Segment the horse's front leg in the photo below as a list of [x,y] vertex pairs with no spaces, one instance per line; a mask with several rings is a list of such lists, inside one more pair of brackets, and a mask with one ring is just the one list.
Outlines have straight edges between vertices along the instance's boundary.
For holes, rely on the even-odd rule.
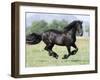
[[65,54],[62,59],[67,59],[71,54],[71,46],[67,46],[68,54],[68,55]]
[[76,45],[74,44],[71,46],[75,48],[76,49],[72,51],[71,54],[71,55],[75,55],[77,53],[78,49]]

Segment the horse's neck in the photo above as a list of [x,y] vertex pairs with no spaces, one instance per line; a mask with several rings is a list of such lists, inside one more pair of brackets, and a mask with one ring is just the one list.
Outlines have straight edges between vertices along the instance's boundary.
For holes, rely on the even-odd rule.
[[76,42],[76,30],[74,30],[76,29],[72,30],[72,38],[74,38]]

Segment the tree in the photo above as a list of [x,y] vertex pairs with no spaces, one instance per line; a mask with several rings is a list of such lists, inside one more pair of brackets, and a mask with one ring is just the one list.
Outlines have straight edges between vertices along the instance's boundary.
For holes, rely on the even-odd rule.
[[64,20],[52,20],[52,22],[47,22],[43,20],[37,21],[33,21],[31,26],[26,28],[26,35],[27,35],[34,32],[35,33],[41,33],[45,31],[50,29],[63,30],[63,28],[67,26],[68,25],[68,21],[67,21],[63,19]]
[[39,21],[33,21],[31,28],[31,32],[43,32],[47,26],[47,22],[46,22],[43,20]]
[[65,20],[60,20],[62,21],[58,20],[53,20],[52,22],[48,24],[48,29],[55,29],[62,30],[66,25],[67,27],[68,22]]

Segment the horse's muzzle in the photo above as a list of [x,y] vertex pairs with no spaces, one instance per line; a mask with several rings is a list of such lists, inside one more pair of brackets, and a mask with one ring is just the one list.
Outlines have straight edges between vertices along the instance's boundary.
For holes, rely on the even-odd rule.
[[83,33],[79,33],[81,37],[82,35],[83,37]]

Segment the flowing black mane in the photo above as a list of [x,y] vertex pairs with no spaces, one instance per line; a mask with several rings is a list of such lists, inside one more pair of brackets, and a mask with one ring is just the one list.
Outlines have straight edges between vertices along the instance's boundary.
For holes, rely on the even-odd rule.
[[69,24],[65,27],[64,26],[64,31],[68,31],[72,29],[74,26],[75,28],[75,24],[78,23],[82,23],[82,21],[77,20],[75,21],[74,21]]

